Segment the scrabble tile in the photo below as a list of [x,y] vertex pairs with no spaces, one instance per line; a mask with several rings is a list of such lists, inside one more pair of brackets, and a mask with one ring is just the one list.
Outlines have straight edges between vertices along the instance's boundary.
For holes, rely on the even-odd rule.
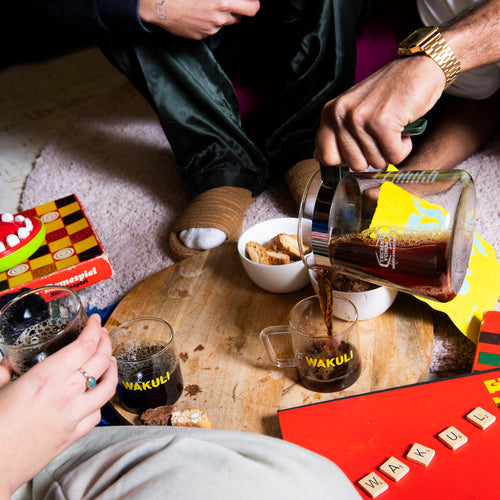
[[414,443],[409,451],[406,456],[407,459],[411,461],[424,466],[427,467],[434,457],[435,455],[435,450],[432,449],[417,443]]
[[496,417],[490,413],[480,407],[477,407],[468,414],[467,413],[466,419],[473,424],[483,430],[487,429],[488,427],[496,421]]
[[380,471],[393,480],[397,482],[409,472],[410,468],[405,464],[396,458],[395,457],[391,457],[383,463],[379,468]]
[[438,439],[442,441],[446,446],[453,450],[456,450],[468,442],[468,438],[456,428],[451,426],[438,434]]
[[374,472],[371,472],[360,480],[359,479],[358,484],[371,498],[375,498],[388,489],[388,484],[382,479]]

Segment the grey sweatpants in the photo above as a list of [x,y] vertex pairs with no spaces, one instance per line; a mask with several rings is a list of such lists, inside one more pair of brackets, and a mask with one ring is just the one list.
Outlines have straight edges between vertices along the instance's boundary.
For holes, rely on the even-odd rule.
[[254,500],[279,499],[287,500],[312,498],[349,499],[360,498],[353,485],[337,466],[325,458],[288,442],[256,434],[232,431],[161,427],[118,426],[95,428],[58,457],[36,477],[16,492],[14,500],[31,498],[36,499],[174,499],[219,500],[223,499]]

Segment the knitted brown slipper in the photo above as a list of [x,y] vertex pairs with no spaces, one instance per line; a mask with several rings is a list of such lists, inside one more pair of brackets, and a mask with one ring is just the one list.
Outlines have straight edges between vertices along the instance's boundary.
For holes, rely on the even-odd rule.
[[299,162],[286,172],[285,179],[293,197],[298,206],[300,206],[301,200],[308,182],[313,174],[319,170],[320,168],[319,162],[313,159],[307,159]]
[[237,241],[241,233],[244,217],[253,200],[251,191],[243,188],[226,186],[211,189],[195,197],[190,203],[182,215],[176,222],[169,237],[169,242],[173,258],[179,261],[202,252],[202,251],[186,247],[180,239],[179,234],[182,230],[193,228],[216,228],[226,233],[226,241]]

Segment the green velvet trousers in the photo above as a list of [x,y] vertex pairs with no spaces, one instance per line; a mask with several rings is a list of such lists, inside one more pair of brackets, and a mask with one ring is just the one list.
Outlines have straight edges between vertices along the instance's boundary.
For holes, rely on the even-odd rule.
[[[325,103],[352,85],[356,59],[356,36],[368,15],[370,0],[261,0],[261,9],[254,18],[243,18],[241,23],[224,28],[217,34],[200,41],[179,38],[162,31],[147,33],[114,35],[102,41],[101,49],[111,62],[126,75],[153,107],[174,153],[179,173],[186,191],[194,195],[218,186],[235,186],[250,189],[255,196],[264,190],[274,176],[282,174],[300,160],[312,157],[321,111]],[[250,113],[242,119],[234,84],[235,80],[242,82],[258,96]]]

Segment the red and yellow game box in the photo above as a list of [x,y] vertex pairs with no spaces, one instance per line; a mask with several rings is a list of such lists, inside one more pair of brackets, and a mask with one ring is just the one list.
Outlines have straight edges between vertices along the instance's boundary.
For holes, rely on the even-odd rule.
[[0,273],[0,295],[16,292],[23,288],[34,288],[51,284],[66,286],[76,289],[81,289],[112,277],[113,273],[111,262],[81,204],[75,194],[62,198],[19,213],[25,217],[38,218],[43,222],[45,229],[45,238],[36,252],[27,260],[5,271]]

